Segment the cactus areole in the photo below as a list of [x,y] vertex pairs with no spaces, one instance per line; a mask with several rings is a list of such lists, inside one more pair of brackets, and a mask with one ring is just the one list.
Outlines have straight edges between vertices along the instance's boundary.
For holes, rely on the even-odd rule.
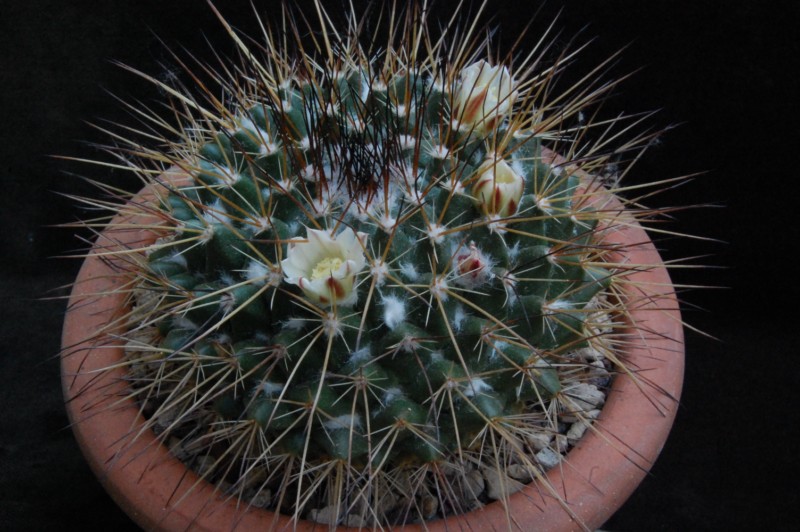
[[[300,527],[306,518],[321,526],[392,527],[423,521],[433,527],[477,513],[484,524],[518,526],[549,511],[558,517],[542,526],[597,526],[623,501],[657,454],[674,415],[682,368],[680,320],[666,273],[631,212],[593,177],[605,162],[602,156],[560,159],[542,147],[564,129],[535,89],[547,83],[525,69],[524,79],[516,79],[514,67],[481,59],[443,66],[443,49],[424,57],[368,54],[345,37],[312,63],[274,55],[244,63],[251,73],[234,84],[224,83],[225,103],[179,95],[185,137],[165,151],[142,150],[146,158],[168,167],[107,226],[74,289],[64,342],[64,384],[78,436],[85,443],[98,420],[110,417],[123,430],[90,461],[104,479],[128,475],[133,492],[109,488],[124,507],[150,490],[171,492],[154,513],[131,510],[142,526],[168,528]],[[612,455],[597,466],[629,481],[625,488],[612,487],[595,472],[573,470],[595,446]],[[592,497],[613,490],[601,513],[586,514],[575,493]],[[194,472],[170,482],[150,479],[155,470],[182,469],[181,458]],[[88,326],[75,323],[91,301],[104,306]],[[610,406],[639,401],[621,422],[606,412]],[[583,427],[585,438],[567,436],[566,425]],[[198,515],[189,505],[198,497],[206,501]],[[631,425],[644,424],[645,437],[631,434]],[[571,492],[559,474],[582,486]],[[654,450],[638,445],[657,436]],[[609,404],[593,426],[603,400]],[[422,30],[405,27],[409,39]],[[564,463],[547,473],[549,462]]]

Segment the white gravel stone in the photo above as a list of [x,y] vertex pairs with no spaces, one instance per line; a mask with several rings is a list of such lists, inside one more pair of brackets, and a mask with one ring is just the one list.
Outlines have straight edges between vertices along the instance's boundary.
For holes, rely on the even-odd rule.
[[569,443],[566,435],[562,434],[558,434],[555,438],[556,450],[560,453],[566,453],[569,447]]
[[169,438],[168,445],[170,451],[174,456],[180,460],[185,460],[189,458],[189,454],[186,449],[184,445],[182,440],[177,437],[173,436]]
[[531,472],[529,468],[523,465],[519,464],[513,464],[508,467],[506,471],[509,477],[514,479],[523,483],[528,483],[533,479]]
[[350,514],[345,518],[344,523],[345,526],[353,528],[362,528],[368,525],[367,521],[362,517],[354,514]]
[[565,401],[571,403],[567,405],[578,411],[589,411],[595,409],[604,403],[605,399],[605,394],[594,385],[586,383],[580,383],[564,391]]
[[427,495],[422,497],[420,506],[425,519],[429,519],[433,518],[438,511],[439,505],[438,499],[430,495]]
[[552,435],[544,432],[539,433],[527,434],[526,439],[528,443],[535,451],[540,451],[546,448],[548,448],[552,440]]
[[272,494],[270,490],[263,489],[257,492],[251,499],[251,504],[256,507],[264,508],[268,508],[270,504],[272,498]]
[[596,420],[599,416],[602,410],[596,409],[588,411],[584,414],[586,419],[591,420]]
[[544,448],[535,455],[536,461],[546,469],[550,469],[554,467],[560,463],[562,457],[560,454],[549,448]]
[[491,468],[483,468],[482,471],[486,484],[486,495],[493,500],[499,500],[507,497],[521,490],[526,485],[509,477],[503,473]]
[[566,438],[571,445],[573,445],[582,438],[589,426],[589,421],[578,421],[572,424],[566,434]]
[[485,483],[483,475],[478,470],[474,469],[465,475],[464,482],[465,482],[464,489],[464,497],[469,501],[476,501],[483,492],[485,488]]
[[566,413],[560,416],[560,420],[568,424],[572,424],[581,422],[584,420],[596,420],[602,410],[596,409],[591,410],[587,411],[572,413]]
[[164,410],[160,410],[154,418],[151,418],[153,431],[157,434],[161,434],[162,433],[173,425],[178,416],[177,408],[169,408]]
[[601,380],[606,381],[610,376],[610,374],[602,360],[595,360],[589,363],[589,369],[588,373],[590,378],[594,380]]
[[585,362],[589,363],[597,361],[601,361],[605,359],[605,356],[602,351],[593,346],[589,346],[576,350],[577,357]]
[[337,516],[336,506],[332,505],[319,509],[313,509],[309,511],[307,518],[311,521],[322,524],[331,525],[335,525]]

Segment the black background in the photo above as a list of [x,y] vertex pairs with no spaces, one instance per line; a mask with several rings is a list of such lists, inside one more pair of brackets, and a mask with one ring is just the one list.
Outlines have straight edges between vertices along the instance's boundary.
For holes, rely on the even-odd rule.
[[[690,184],[650,200],[654,206],[709,204],[721,206],[684,211],[672,228],[725,242],[665,239],[659,242],[667,258],[710,255],[693,263],[718,265],[724,268],[675,270],[677,282],[720,287],[685,292],[687,322],[719,340],[688,333],[685,390],[675,428],[649,478],[605,527],[610,530],[790,530],[797,526],[797,451],[798,347],[789,339],[797,332],[798,268],[793,255],[800,237],[795,210],[798,174],[798,77],[792,63],[800,57],[797,33],[800,8],[798,2],[588,0],[545,3],[522,47],[529,46],[561,9],[559,44],[596,38],[582,55],[577,73],[627,46],[612,71],[617,77],[639,69],[606,104],[604,115],[661,109],[650,123],[659,128],[677,124],[634,170],[636,182],[706,171]],[[0,373],[5,381],[0,387],[0,529],[41,530],[83,527],[122,530],[136,529],[105,494],[85,464],[68,428],[61,397],[57,356],[64,301],[44,299],[75,276],[80,261],[51,258],[82,246],[70,230],[49,227],[92,215],[59,194],[96,195],[76,174],[136,189],[136,181],[117,172],[49,157],[53,155],[110,159],[91,145],[105,138],[86,121],[133,123],[110,94],[151,104],[160,97],[156,89],[112,64],[116,60],[162,78],[178,72],[163,43],[211,59],[206,39],[225,55],[234,50],[205,1],[126,1],[0,0],[0,311]],[[536,10],[537,2],[490,2],[501,43],[511,43]],[[248,2],[217,2],[233,25],[256,31]],[[263,2],[265,19],[275,12],[274,2]],[[453,7],[440,1],[437,12],[448,13]]]

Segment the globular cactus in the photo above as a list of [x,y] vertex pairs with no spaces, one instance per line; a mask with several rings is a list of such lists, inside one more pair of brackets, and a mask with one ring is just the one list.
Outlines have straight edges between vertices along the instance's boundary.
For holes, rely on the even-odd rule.
[[262,61],[238,38],[245,58],[238,80],[221,81],[224,99],[208,91],[204,101],[170,87],[182,136],[167,149],[135,148],[167,172],[154,180],[157,199],[142,211],[158,220],[133,277],[134,308],[129,317],[128,349],[134,392],[154,429],[207,478],[256,503],[330,524],[389,525],[456,513],[484,503],[487,497],[475,488],[474,470],[522,468],[530,479],[543,475],[532,442],[564,431],[563,414],[583,419],[598,401],[581,410],[575,389],[586,389],[598,369],[574,354],[582,349],[607,350],[603,334],[618,327],[617,298],[608,298],[620,266],[603,260],[610,249],[601,240],[616,211],[597,202],[606,192],[582,170],[599,168],[605,159],[586,151],[568,161],[554,157],[542,144],[581,137],[566,125],[596,94],[551,104],[544,98],[557,66],[537,74],[530,65],[486,60],[463,49],[455,57],[412,15],[399,35],[404,44],[373,52],[362,48],[357,29],[339,36],[325,26],[325,47],[293,57],[268,36]]

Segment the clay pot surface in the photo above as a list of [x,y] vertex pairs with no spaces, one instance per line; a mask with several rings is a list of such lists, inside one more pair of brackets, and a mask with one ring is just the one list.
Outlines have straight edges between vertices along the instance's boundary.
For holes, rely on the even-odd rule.
[[[62,384],[73,431],[90,466],[119,506],[145,530],[326,530],[328,526],[304,521],[294,523],[290,517],[251,507],[219,492],[174,458],[143,423],[137,404],[126,396],[125,370],[119,323],[127,309],[126,278],[118,272],[130,267],[129,260],[113,256],[113,251],[140,247],[154,241],[153,233],[136,227],[158,221],[151,217],[122,213],[113,221],[114,228],[103,232],[80,270],[71,295],[62,338]],[[671,281],[651,240],[635,222],[606,234],[605,242],[625,244],[624,261],[632,265],[648,265],[628,276],[633,322],[624,359],[637,376],[620,375],[615,378],[600,417],[560,465],[549,471],[546,477],[573,514],[549,491],[535,481],[510,497],[507,506],[498,501],[470,513],[424,524],[427,530],[506,530],[510,514],[514,529],[550,531],[596,529],[614,513],[640,483],[662,449],[676,413],[683,379],[684,357],[682,323]],[[146,189],[133,199],[137,203],[152,201],[153,191]],[[622,209],[619,203],[611,198],[605,208]],[[405,530],[419,530],[421,525],[406,525]]]

